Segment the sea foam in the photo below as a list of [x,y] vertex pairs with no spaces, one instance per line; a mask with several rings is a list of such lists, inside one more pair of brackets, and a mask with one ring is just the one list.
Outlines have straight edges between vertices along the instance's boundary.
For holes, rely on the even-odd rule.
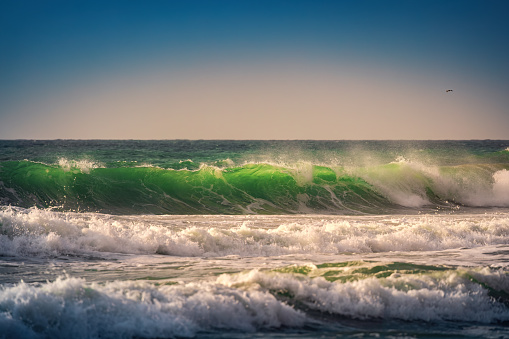
[[52,282],[31,285],[22,283],[0,289],[0,326],[3,330],[0,337],[9,338],[15,337],[34,338],[84,338],[97,337],[120,338],[145,337],[192,337],[203,331],[236,331],[247,332],[282,328],[297,328],[305,326],[318,326],[323,329],[330,325],[331,315],[358,319],[381,319],[434,322],[458,321],[488,324],[509,321],[509,309],[491,297],[485,283],[481,284],[468,277],[476,273],[476,279],[486,282],[493,276],[497,277],[507,293],[508,278],[494,269],[474,270],[460,269],[433,274],[395,274],[381,279],[372,277],[344,283],[328,281],[321,277],[311,278],[301,275],[253,270],[238,274],[223,274],[215,280],[172,285],[160,285],[137,281],[114,281],[101,284],[87,283],[81,278],[61,277]]
[[[300,220],[291,217],[231,216],[117,216],[87,213],[56,212],[49,210],[2,207],[0,211],[0,255],[38,256],[100,252],[144,254],[162,254],[180,256],[224,256],[228,255],[253,256],[318,253],[328,253],[332,254],[345,252],[372,253],[395,251],[421,251],[509,244],[509,216],[504,214],[489,217],[481,215],[452,216],[442,215],[374,217],[352,218],[344,217],[304,218]],[[265,227],[258,227],[258,223],[263,223]],[[271,224],[268,228],[267,221]]]
[[222,329],[248,331],[286,326],[298,326],[303,324],[304,318],[303,314],[280,302],[270,294],[262,291],[237,289],[214,283],[193,283],[183,286],[156,286],[148,283],[129,281],[101,284],[87,284],[84,280],[75,278],[60,278],[55,281],[37,286],[21,283],[12,287],[5,287],[0,290],[0,327],[3,331],[0,337],[9,338],[19,337],[30,338],[79,338],[186,337],[192,337],[200,330]]
[[86,159],[76,160],[72,160],[65,158],[59,158],[57,163],[59,167],[63,169],[65,171],[70,171],[74,169],[81,171],[81,173],[90,173],[91,168],[92,169],[104,167],[104,165],[95,161],[90,160]]

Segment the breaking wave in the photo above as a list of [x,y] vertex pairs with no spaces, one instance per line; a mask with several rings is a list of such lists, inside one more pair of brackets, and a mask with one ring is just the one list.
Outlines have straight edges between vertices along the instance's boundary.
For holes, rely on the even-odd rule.
[[66,211],[88,211],[119,214],[316,214],[380,214],[425,209],[472,207],[509,207],[509,164],[486,164],[432,167],[404,161],[369,167],[340,167],[315,165],[308,163],[285,167],[266,163],[251,163],[236,167],[219,167],[203,165],[195,170],[182,169],[178,170],[147,166],[106,168],[92,162],[74,162],[60,159],[59,165],[49,165],[28,161],[11,161],[3,162],[0,169],[0,204],[25,207],[56,208]]

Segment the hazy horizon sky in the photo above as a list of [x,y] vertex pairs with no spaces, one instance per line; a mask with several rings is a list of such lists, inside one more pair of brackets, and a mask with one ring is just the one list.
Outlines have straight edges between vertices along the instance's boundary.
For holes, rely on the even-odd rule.
[[302,1],[298,0],[162,1],[3,0],[0,5],[0,139],[482,139],[509,139],[509,1],[500,0],[356,1]]

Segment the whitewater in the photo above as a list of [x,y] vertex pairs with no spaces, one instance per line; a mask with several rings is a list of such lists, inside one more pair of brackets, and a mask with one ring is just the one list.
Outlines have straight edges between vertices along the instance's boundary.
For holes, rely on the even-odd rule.
[[434,338],[509,338],[509,141],[284,141],[178,140],[156,141],[18,140],[0,142],[0,338]]

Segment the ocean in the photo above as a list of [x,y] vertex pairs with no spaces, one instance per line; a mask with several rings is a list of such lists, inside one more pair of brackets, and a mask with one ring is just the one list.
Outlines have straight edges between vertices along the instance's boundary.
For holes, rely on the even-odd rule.
[[0,140],[0,338],[471,338],[509,338],[509,141],[492,140],[452,141],[275,141],[181,140],[151,141],[123,140]]

